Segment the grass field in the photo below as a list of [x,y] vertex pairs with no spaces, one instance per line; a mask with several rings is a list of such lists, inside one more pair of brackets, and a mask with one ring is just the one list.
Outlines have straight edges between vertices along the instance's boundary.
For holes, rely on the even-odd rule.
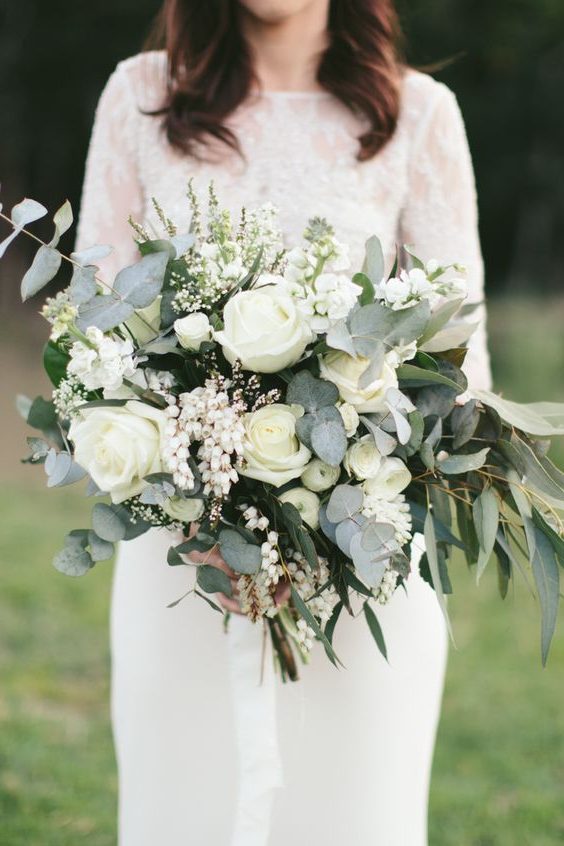
[[[70,488],[45,495],[32,468],[18,469],[10,454],[5,465],[12,469],[0,495],[1,517],[0,544],[0,846],[112,846],[115,842],[115,775],[108,716],[108,671],[107,614],[112,566],[102,563],[86,580],[70,580],[53,571],[49,563],[67,528],[84,523],[86,508]],[[546,671],[540,668],[538,608],[522,588],[511,592],[503,605],[497,597],[494,572],[487,572],[479,589],[462,564],[455,572],[455,594],[450,603],[458,649],[451,652],[432,783],[430,815],[430,846],[555,846],[564,842],[564,631],[561,624]],[[564,362],[564,302],[539,302],[493,303],[490,322],[497,388],[516,399],[563,399]],[[8,441],[12,453],[20,436],[12,432]],[[35,385],[37,377],[31,373],[29,383]]]

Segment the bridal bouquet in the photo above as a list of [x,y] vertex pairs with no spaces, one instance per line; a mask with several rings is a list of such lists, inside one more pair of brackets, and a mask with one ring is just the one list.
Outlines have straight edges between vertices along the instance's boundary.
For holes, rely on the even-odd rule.
[[[413,536],[422,533],[426,545],[419,572],[435,591],[448,623],[445,595],[450,593],[449,565],[453,548],[461,549],[478,580],[490,561],[495,561],[502,598],[516,572],[534,584],[542,614],[542,660],[546,660],[557,617],[560,565],[564,565],[564,542],[558,510],[564,500],[564,474],[547,459],[548,436],[564,434],[564,406],[547,403],[518,405],[486,391],[470,391],[461,368],[474,327],[462,267],[422,261],[405,249],[406,265],[386,273],[379,239],[369,238],[363,269],[351,276],[347,250],[324,219],[311,219],[300,244],[284,249],[272,206],[244,212],[235,226],[210,187],[205,226],[198,198],[190,184],[191,231],[182,235],[154,201],[162,232],[155,234],[132,220],[140,261],[120,271],[111,285],[100,278],[97,264],[111,249],[100,245],[64,257],[56,246],[73,221],[68,202],[54,216],[55,234],[50,244],[42,244],[21,285],[24,300],[53,279],[64,260],[73,273],[67,288],[45,302],[42,313],[52,326],[43,361],[54,388],[52,398],[19,399],[20,411],[41,436],[29,437],[30,462],[44,464],[49,488],[87,479],[86,494],[94,498],[91,527],[71,530],[53,564],[60,571],[78,577],[113,555],[115,542],[133,539],[155,526],[172,530],[168,565],[193,568],[188,591],[220,611],[213,594],[232,595],[232,581],[224,570],[205,561],[205,555],[217,550],[237,577],[237,595],[244,615],[267,626],[282,678],[297,678],[296,656],[306,659],[316,639],[337,664],[332,638],[342,611],[363,616],[384,656],[387,649],[376,611],[402,586],[408,589]],[[0,256],[14,237],[47,211],[38,203],[26,199],[5,216],[15,230],[0,246]],[[189,562],[196,551],[205,563]]]

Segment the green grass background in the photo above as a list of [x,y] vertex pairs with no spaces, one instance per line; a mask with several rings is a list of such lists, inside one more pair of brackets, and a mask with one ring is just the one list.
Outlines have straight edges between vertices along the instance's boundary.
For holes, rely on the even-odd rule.
[[[18,466],[16,456],[24,452],[24,432],[8,408],[9,394],[21,387],[31,392],[41,386],[41,378],[29,364],[37,359],[41,323],[28,334],[29,354],[22,366],[20,326],[1,346],[4,373],[11,373],[13,383],[4,387],[3,485],[1,491],[0,564],[0,846],[110,846],[115,843],[116,780],[108,713],[109,671],[107,620],[112,565],[102,563],[84,580],[70,580],[53,570],[49,562],[68,528],[83,524],[88,509],[72,489],[45,493],[39,469]],[[564,842],[564,632],[560,624],[546,671],[540,668],[538,607],[522,587],[511,591],[503,604],[497,595],[494,567],[487,571],[479,590],[461,562],[454,570],[455,592],[450,604],[458,649],[451,652],[433,774],[430,808],[430,846],[555,846]],[[490,308],[490,329],[496,387],[514,400],[564,399],[564,301],[495,301]],[[17,331],[21,348],[17,361],[13,350]],[[564,464],[564,450],[558,446],[553,456]]]

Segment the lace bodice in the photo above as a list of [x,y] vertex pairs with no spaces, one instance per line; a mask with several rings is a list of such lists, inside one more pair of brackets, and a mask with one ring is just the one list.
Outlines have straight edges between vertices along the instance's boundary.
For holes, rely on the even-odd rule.
[[[391,265],[396,243],[412,245],[419,257],[461,262],[467,266],[471,301],[483,300],[483,267],[478,237],[475,186],[464,126],[454,95],[446,86],[421,73],[409,70],[404,77],[399,125],[391,141],[373,159],[360,163],[356,157],[363,121],[327,92],[252,94],[228,119],[241,143],[244,158],[223,148],[213,147],[204,161],[180,155],[168,145],[157,118],[142,113],[161,105],[166,78],[166,56],[160,52],[150,52],[122,61],[108,81],[98,105],[88,157],[79,225],[78,247],[107,242],[116,248],[101,268],[108,277],[137,256],[128,216],[156,226],[150,200],[155,196],[180,229],[189,227],[186,185],[191,176],[197,189],[205,190],[213,178],[221,202],[237,214],[243,204],[249,208],[270,200],[279,208],[282,231],[296,242],[310,216],[323,215],[333,224],[338,238],[350,245],[354,265],[360,267],[366,238],[378,234]],[[490,379],[483,310],[480,329],[473,337],[465,368],[473,387],[489,387]]]

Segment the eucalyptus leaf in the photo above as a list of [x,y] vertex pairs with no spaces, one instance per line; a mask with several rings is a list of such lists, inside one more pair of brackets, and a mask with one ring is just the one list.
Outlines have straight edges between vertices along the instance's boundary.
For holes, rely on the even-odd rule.
[[73,304],[78,306],[83,305],[93,299],[97,292],[97,285],[95,280],[97,268],[93,266],[75,266],[69,287],[68,292],[70,299]]
[[232,584],[227,574],[218,568],[207,564],[202,564],[197,566],[197,583],[202,590],[206,593],[222,593],[228,597],[232,596]]
[[540,602],[542,615],[541,634],[541,651],[543,667],[545,666],[557,621],[560,593],[560,579],[558,565],[556,561],[554,549],[550,541],[546,536],[537,526],[533,524],[532,529],[534,536],[534,548],[532,556],[532,570]]
[[111,330],[131,317],[135,313],[135,308],[131,303],[118,299],[112,294],[97,294],[92,299],[80,306],[77,326],[84,333],[90,326],[94,326],[104,332]]
[[352,281],[362,289],[362,291],[358,298],[361,305],[366,305],[372,303],[375,297],[375,289],[374,284],[370,277],[364,272],[354,274]]
[[426,328],[419,340],[419,346],[423,345],[436,335],[451,319],[460,308],[465,298],[456,298],[458,299],[448,300],[432,312]]
[[469,389],[470,395],[485,405],[494,409],[505,423],[514,426],[531,435],[546,437],[564,435],[564,403],[541,403],[521,404],[504,399],[489,391],[474,389]]
[[63,574],[74,577],[78,577],[86,574],[94,565],[91,555],[83,548],[79,545],[71,544],[66,546],[53,558],[53,566]]
[[546,495],[559,504],[564,502],[564,488],[560,471],[546,458],[542,459],[533,451],[529,445],[514,432],[510,441],[500,439],[497,443],[497,448],[525,481],[525,484]]
[[332,492],[326,510],[326,517],[331,522],[337,524],[348,518],[354,517],[361,509],[363,501],[363,494],[361,486],[355,486],[342,484],[336,486]]
[[420,387],[426,385],[438,384],[447,386],[455,390],[457,394],[462,392],[461,387],[452,379],[439,372],[428,370],[409,364],[401,364],[396,371],[402,387]]
[[454,436],[452,444],[454,450],[458,449],[469,441],[475,433],[480,419],[480,413],[477,408],[477,400],[470,400],[463,405],[455,407],[450,416],[450,423],[452,432]]
[[114,249],[108,245],[95,245],[93,246],[70,254],[70,258],[79,265],[86,266],[93,266],[111,254]]
[[440,574],[439,560],[437,552],[437,542],[435,534],[433,515],[428,511],[424,524],[424,536],[426,553],[433,586],[451,638],[454,644],[454,639],[441,579]]
[[21,293],[22,301],[25,301],[38,292],[55,277],[60,267],[62,260],[62,255],[58,250],[46,245],[42,245],[37,252],[30,267],[23,277],[21,285]]
[[472,507],[475,527],[479,545],[479,555],[477,565],[476,579],[478,583],[492,554],[497,535],[499,520],[499,508],[498,499],[491,487],[484,489],[474,501]]
[[382,246],[378,237],[374,235],[367,240],[365,246],[365,257],[363,265],[363,274],[364,272],[373,284],[378,284],[383,280],[385,272],[385,267],[384,256]]
[[311,430],[311,443],[313,450],[318,457],[327,464],[334,466],[338,466],[344,457],[348,444],[343,421],[337,409],[334,409],[335,413],[332,419],[323,419],[315,422]]
[[136,309],[144,308],[150,305],[156,299],[162,288],[167,264],[169,257],[166,252],[157,252],[145,256],[137,263],[125,268],[118,273],[114,283],[114,289],[122,298]]
[[379,425],[375,424],[371,418],[366,416],[361,415],[360,419],[374,439],[377,448],[382,455],[386,456],[391,454],[395,449],[397,445],[397,440],[391,435],[382,429]]
[[294,606],[298,612],[307,623],[313,630],[324,646],[328,656],[335,666],[341,663],[338,658],[331,644],[314,616],[296,589],[291,585],[291,595]]
[[73,214],[70,202],[67,199],[65,202],[56,212],[53,219],[55,226],[55,234],[49,246],[55,247],[57,246],[61,237],[69,230],[73,223]]
[[289,404],[297,404],[302,406],[306,412],[312,412],[325,406],[335,405],[339,398],[339,392],[335,385],[327,380],[315,378],[309,371],[303,370],[296,374],[288,386],[285,400]]
[[376,346],[382,344],[389,349],[399,344],[407,344],[417,339],[427,324],[430,314],[429,306],[427,301],[423,301],[414,307],[395,311],[378,302],[362,307],[353,312],[349,319],[350,330],[354,340],[354,345],[357,353],[369,357],[373,354]]
[[355,347],[354,349],[353,339],[349,331],[346,320],[342,319],[331,326],[326,336],[326,343],[330,348],[343,351],[352,357],[356,357]]
[[538,529],[543,532],[551,543],[558,559],[562,567],[564,567],[564,540],[548,523],[540,512],[536,508],[532,508],[532,519]]
[[80,480],[86,476],[86,471],[75,462],[70,454],[65,452],[57,453],[53,450],[51,454],[55,454],[54,461],[49,463],[49,469],[46,461],[45,467],[48,476],[47,487],[67,486]]
[[361,531],[363,525],[366,521],[366,516],[359,514],[352,518],[348,518],[339,523],[336,527],[335,534],[336,543],[341,550],[347,557],[351,558],[350,544],[353,537]]
[[364,615],[371,633],[379,650],[386,661],[388,661],[387,650],[382,630],[379,622],[368,600],[363,605]]
[[117,542],[126,538],[126,522],[122,514],[116,507],[103,503],[95,503],[92,513],[92,524],[94,532],[103,540],[111,542]]
[[444,351],[459,347],[464,344],[470,339],[477,329],[478,323],[471,323],[460,321],[447,326],[438,332],[428,341],[420,345],[421,350],[432,353]]
[[23,227],[47,215],[47,210],[43,205],[32,199],[28,198],[24,198],[21,202],[17,204],[12,208],[11,217],[13,224],[17,227]]
[[379,587],[389,562],[389,557],[380,558],[375,551],[365,549],[362,544],[362,536],[358,534],[352,537],[350,544],[350,549],[351,555],[357,574],[365,585],[373,590]]
[[219,544],[222,557],[231,569],[239,573],[246,574],[256,574],[260,568],[262,560],[261,550],[258,545],[250,543],[238,532],[232,529],[223,529],[219,535]]
[[486,462],[489,451],[489,446],[475,453],[452,455],[441,461],[437,462],[437,467],[443,473],[447,475],[455,475],[476,470],[482,467]]
[[94,562],[110,560],[112,558],[114,553],[114,544],[99,537],[94,531],[90,530],[88,536],[88,544],[90,548],[90,554]]

